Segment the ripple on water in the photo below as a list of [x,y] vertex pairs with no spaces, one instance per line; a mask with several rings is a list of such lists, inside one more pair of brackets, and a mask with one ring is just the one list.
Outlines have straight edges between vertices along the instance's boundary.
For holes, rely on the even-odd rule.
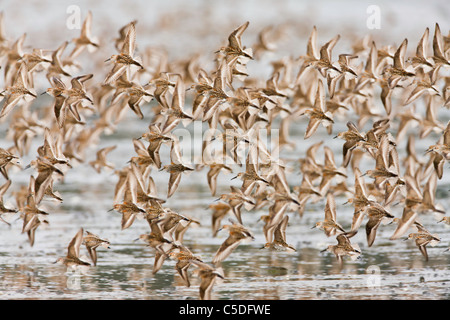
[[[0,223],[0,299],[198,299],[199,279],[190,271],[192,287],[184,287],[175,269],[175,262],[168,259],[157,273],[153,275],[154,249],[134,240],[149,230],[146,220],[136,220],[129,229],[120,230],[121,214],[110,211],[117,177],[112,171],[95,172],[87,163],[94,158],[97,147],[88,149],[86,163],[75,165],[55,187],[65,200],[61,205],[48,201],[43,201],[43,207],[49,211],[49,226],[38,227],[34,248],[29,246],[26,234],[22,234],[22,223],[18,214],[10,218],[11,226]],[[425,214],[420,216],[421,221],[429,227],[430,232],[439,234],[442,243],[428,249],[430,260],[426,263],[413,241],[388,241],[396,225],[380,225],[374,246],[367,247],[364,221],[359,232],[351,241],[360,244],[362,252],[361,259],[354,261],[345,258],[342,269],[332,254],[319,252],[337,241],[333,237],[327,238],[322,231],[310,229],[318,221],[323,219],[324,201],[309,202],[302,217],[291,212],[287,234],[288,242],[296,246],[297,252],[293,254],[260,250],[265,241],[259,216],[267,213],[266,208],[253,212],[243,211],[243,220],[255,234],[255,241],[241,244],[222,264],[225,279],[216,283],[212,296],[220,299],[450,299],[450,252],[444,252],[450,242],[449,225],[437,224],[433,215]],[[229,185],[239,185],[239,180],[230,181],[234,174],[219,175],[217,196],[211,197],[204,171],[182,177],[176,196],[167,199],[166,205],[201,222],[201,226],[189,229],[184,236],[186,246],[209,263],[227,235],[224,229],[214,239],[211,235],[211,213],[206,208],[222,193],[229,192]],[[80,226],[111,241],[111,249],[98,248],[98,265],[90,269],[84,274],[68,271],[63,267],[52,263],[58,258],[66,254],[67,245]],[[115,134],[102,136],[98,147],[118,145],[108,159],[121,169],[135,152],[131,141],[147,130],[150,118],[139,121],[131,114],[118,125]],[[305,155],[306,147],[303,137],[307,122],[301,121],[291,128],[291,137],[296,143],[296,150],[286,150],[286,157],[296,159]],[[353,215],[353,207],[345,204],[347,197],[336,198],[338,220],[347,230]],[[450,186],[447,174],[438,184],[436,200],[446,208],[450,208]],[[32,169],[11,168],[15,188],[28,184]],[[151,173],[160,195],[165,199],[169,174],[155,170]],[[417,140],[416,149],[421,152],[439,137],[433,132],[429,137]],[[287,178],[291,186],[299,185],[298,163],[294,163]],[[340,164],[342,141],[328,145],[336,155],[336,162]],[[321,127],[307,145],[329,138]],[[11,146],[13,141],[4,134],[0,134],[0,147]],[[164,144],[161,150],[161,159],[168,159],[171,147]],[[392,205],[390,209],[395,216],[401,216],[403,205]],[[30,150],[36,151],[42,142],[40,137],[32,140]],[[335,133],[345,128],[345,121],[341,120],[332,128]],[[28,164],[35,155],[31,153],[21,159],[22,164]],[[325,38],[329,23],[325,18],[326,23],[319,34]],[[373,164],[368,161],[361,163],[361,171]],[[8,124],[0,121],[0,130],[4,133]],[[404,141],[399,147],[400,157],[404,155]],[[193,146],[202,146],[201,141],[195,139]],[[448,115],[444,114],[440,121],[448,120]],[[14,198],[4,199],[14,205]],[[301,46],[294,42],[296,53]],[[82,255],[88,255],[82,245]],[[49,10],[39,10],[47,15]],[[350,175],[349,183],[355,178]]]

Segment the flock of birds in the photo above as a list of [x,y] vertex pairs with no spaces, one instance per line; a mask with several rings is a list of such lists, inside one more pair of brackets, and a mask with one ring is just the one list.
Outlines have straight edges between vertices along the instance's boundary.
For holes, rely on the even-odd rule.
[[[115,42],[117,51],[98,66],[100,70],[110,68],[102,83],[93,83],[93,74],[80,74],[82,68],[78,59],[83,55],[91,57],[101,45],[91,34],[92,15],[89,11],[78,38],[65,42],[55,50],[34,49],[24,53],[25,34],[12,43],[0,24],[0,55],[5,82],[1,97],[0,121],[7,121],[9,125],[6,139],[12,140],[12,146],[0,148],[0,170],[5,181],[0,190],[0,219],[7,224],[9,215],[19,213],[23,221],[22,233],[27,233],[30,245],[34,244],[36,231],[41,224],[47,224],[52,214],[39,208],[43,199],[62,201],[62,197],[54,188],[67,172],[86,162],[86,150],[98,145],[102,135],[113,133],[130,108],[138,119],[150,116],[148,131],[132,141],[136,155],[130,158],[125,167],[117,170],[106,158],[117,146],[109,146],[98,150],[96,159],[87,163],[99,173],[106,168],[114,170],[118,177],[111,209],[122,214],[121,229],[130,228],[137,217],[147,219],[150,228],[148,233],[140,235],[139,239],[155,250],[153,273],[157,273],[167,258],[175,259],[177,271],[186,286],[190,286],[189,267],[201,278],[199,289],[201,299],[210,299],[212,288],[217,278],[225,278],[221,265],[243,241],[255,239],[253,231],[243,223],[242,210],[264,212],[261,216],[266,249],[296,252],[286,237],[290,211],[302,215],[309,202],[325,201],[324,218],[313,227],[324,231],[326,237],[336,237],[337,243],[326,248],[342,265],[345,255],[357,260],[362,250],[350,241],[364,221],[368,247],[375,243],[378,228],[385,223],[397,223],[392,239],[413,239],[427,261],[427,247],[440,241],[439,236],[430,233],[420,221],[421,214],[432,211],[439,217],[438,222],[450,223],[450,219],[435,201],[436,185],[443,176],[446,161],[450,160],[450,122],[444,124],[436,118],[436,111],[450,107],[450,77],[445,75],[449,67],[450,36],[443,36],[436,23],[431,51],[429,47],[429,29],[425,29],[414,56],[407,57],[407,38],[397,47],[390,46],[378,47],[369,36],[355,42],[350,53],[339,54],[338,62],[332,60],[332,50],[341,37],[337,36],[318,48],[316,26],[312,30],[305,54],[297,58],[285,57],[271,62],[272,72],[268,80],[255,78],[248,74],[247,64],[256,62],[277,49],[277,30],[271,27],[261,30],[256,44],[248,48],[242,44],[241,37],[250,24],[245,22],[230,34],[226,45],[215,52],[215,69],[208,71],[202,68],[198,54],[184,61],[170,62],[161,52],[150,50],[136,52],[136,20],[122,27]],[[210,262],[204,261],[183,244],[183,236],[190,226],[199,222],[168,207],[158,191],[152,176],[153,169],[169,172],[167,198],[174,196],[184,174],[190,171],[207,171],[207,181],[215,201],[210,205],[213,237],[224,228],[229,234]],[[322,125],[337,141],[343,140],[342,166],[338,167],[332,150],[321,141],[310,146],[303,158],[291,160],[276,156],[259,136],[259,129],[278,128],[280,133],[277,148],[277,155],[286,149],[296,150],[289,136],[289,127],[302,119],[308,121],[303,140],[310,139]],[[97,265],[97,247],[110,248],[110,242],[81,228],[68,245],[67,255],[56,261],[70,267]],[[179,140],[172,132],[180,123],[185,124],[200,120],[220,134],[207,136],[202,145],[203,157],[195,166],[184,162]],[[3,201],[14,178],[9,169],[21,166],[19,160],[30,152],[31,141],[43,138],[35,159],[23,169],[34,168],[29,184],[12,193],[16,201],[16,208],[6,208]],[[335,200],[339,196],[346,196],[355,210],[350,230],[346,230],[338,223]],[[218,174],[225,171],[231,172],[237,167],[239,171],[234,178],[242,180],[242,187],[230,186],[230,192],[216,196]],[[52,96],[52,103],[34,108],[40,96],[34,89],[34,79],[43,74],[50,85],[44,93]],[[426,138],[430,133],[439,135],[438,141],[424,150],[428,160],[424,161],[415,150],[415,137]],[[288,165],[291,161],[300,167],[301,183],[293,186],[288,183]],[[406,157],[400,160],[396,146],[408,134]],[[347,119],[347,131],[332,134],[336,119]],[[170,159],[161,159],[159,152],[162,145],[170,146]],[[80,247],[83,243],[87,248],[91,261],[80,259]],[[362,172],[359,165],[362,160],[375,165],[373,169]],[[403,208],[401,216],[396,217],[389,208],[394,204]],[[216,154],[210,155],[214,142],[224,146]],[[242,147],[248,151],[244,162],[238,154]],[[185,99],[192,99],[192,110],[185,109]],[[417,125],[419,132],[408,133],[409,125]],[[323,162],[315,155],[322,147],[324,156]],[[354,185],[346,184],[351,171],[354,177]],[[72,44],[74,49],[66,56],[65,49]],[[368,122],[372,125],[365,133],[361,130]],[[424,106],[425,116],[415,106]],[[227,215],[229,224],[221,223]]]

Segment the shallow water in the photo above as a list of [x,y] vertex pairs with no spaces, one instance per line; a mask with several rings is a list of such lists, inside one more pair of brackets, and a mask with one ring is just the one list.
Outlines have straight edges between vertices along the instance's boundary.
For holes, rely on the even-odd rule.
[[[101,136],[100,144],[90,149],[86,163],[78,165],[68,171],[63,181],[55,182],[55,189],[60,192],[65,201],[60,205],[44,199],[44,205],[50,213],[48,226],[41,226],[37,229],[35,246],[30,247],[26,235],[21,233],[22,221],[16,216],[11,217],[11,227],[0,223],[0,299],[198,299],[198,279],[192,275],[190,288],[185,287],[175,270],[173,261],[167,259],[157,275],[152,274],[154,251],[135,239],[149,230],[146,220],[137,220],[128,230],[120,230],[121,214],[110,211],[117,177],[109,170],[98,174],[87,164],[99,148],[115,144],[117,148],[107,157],[120,170],[134,153],[132,141],[146,131],[149,117],[144,121],[137,121],[131,111],[113,134]],[[412,241],[389,241],[390,237],[395,229],[394,225],[380,225],[375,244],[368,249],[365,237],[364,222],[358,234],[352,239],[352,243],[358,243],[362,251],[361,259],[354,261],[346,259],[341,270],[333,254],[320,252],[328,246],[335,243],[334,237],[327,238],[322,231],[310,228],[318,221],[322,220],[324,204],[323,200],[316,203],[309,202],[302,218],[296,213],[291,213],[286,239],[298,249],[292,254],[261,249],[265,242],[259,217],[267,212],[267,207],[257,211],[243,211],[243,221],[255,234],[255,241],[241,244],[223,263],[224,280],[214,285],[213,298],[249,300],[260,299],[446,299],[450,299],[450,252],[444,252],[450,242],[450,231],[447,225],[437,224],[433,214],[425,214],[419,217],[430,232],[439,234],[441,241],[436,247],[428,247],[429,261],[425,262],[419,250]],[[205,208],[217,198],[211,196],[206,179],[206,171],[200,171],[182,177],[180,185],[174,196],[167,200],[166,206],[200,221],[201,226],[189,228],[184,237],[184,244],[206,262],[211,261],[217,249],[227,236],[225,230],[213,238],[211,230],[211,212]],[[111,240],[111,249],[98,248],[98,265],[82,272],[66,270],[63,266],[53,264],[58,257],[65,255],[67,245],[80,227]],[[291,126],[291,134],[298,147],[292,151],[286,151],[285,156],[291,159],[303,157],[307,147],[325,138],[331,141],[322,127],[306,142],[302,139],[307,122],[303,119]],[[446,209],[450,208],[450,175],[447,163],[444,176],[438,183],[436,201]],[[353,214],[353,207],[343,204],[348,200],[344,195],[336,199],[338,220],[347,230]],[[26,171],[10,170],[13,183],[7,194],[28,183],[33,168]],[[151,174],[157,185],[159,195],[164,198],[167,191],[168,173],[155,171]],[[227,192],[230,185],[240,186],[238,180],[230,180],[234,175],[220,174],[217,195]],[[33,139],[30,155],[20,159],[25,166],[35,156],[34,152],[41,143],[41,137]],[[418,141],[416,147],[419,153],[439,138],[433,133],[427,139]],[[335,151],[336,163],[340,165],[342,141],[334,140],[328,145]],[[288,179],[291,186],[300,184],[299,168],[294,165]],[[12,145],[4,134],[8,123],[1,123],[0,147]],[[128,21],[132,14],[126,11],[117,23],[117,28]],[[398,217],[402,211],[401,205],[391,207],[391,212]],[[406,27],[395,30],[396,40],[408,35],[400,33]],[[304,53],[304,43],[298,43],[296,54]],[[101,15],[103,6],[95,7],[94,18]],[[335,126],[334,134],[345,128],[343,122]],[[163,162],[169,150],[163,145],[161,152]],[[446,123],[448,116],[444,109],[440,122]],[[138,41],[147,39],[138,31]],[[120,6],[113,6],[109,9],[116,13]],[[417,41],[424,28],[415,25],[419,31]],[[15,202],[12,197],[7,197],[6,204]],[[202,142],[195,140],[194,147],[200,147]],[[12,7],[11,2],[6,2],[5,10]],[[348,181],[351,186],[354,178],[350,175]],[[443,9],[436,19],[442,19],[443,13]],[[405,150],[402,142],[398,150]],[[87,3],[81,2],[84,11]],[[309,24],[305,35],[311,31]],[[362,166],[372,166],[370,161]],[[83,256],[88,253],[81,248]],[[434,13],[440,11],[437,5]],[[326,21],[326,14],[320,18]],[[433,19],[427,16],[427,23]]]
[[[96,173],[90,166],[81,164],[68,172],[64,180],[54,185],[65,201],[60,205],[45,199],[43,203],[51,214],[48,219],[51,224],[37,228],[35,247],[29,247],[26,235],[21,234],[22,221],[13,216],[11,227],[0,224],[0,299],[198,299],[198,279],[192,274],[190,289],[184,286],[175,270],[173,261],[167,259],[157,275],[152,274],[154,251],[135,239],[149,230],[146,220],[138,220],[128,229],[120,230],[121,214],[110,211],[116,178],[111,172]],[[265,242],[259,217],[266,212],[266,208],[256,211],[243,211],[243,221],[255,234],[255,241],[241,244],[223,263],[224,280],[214,286],[213,295],[215,299],[380,299],[448,299],[450,295],[450,252],[444,252],[450,242],[449,226],[437,224],[433,214],[425,214],[419,217],[432,233],[437,233],[442,241],[435,247],[428,246],[429,261],[425,262],[419,250],[412,241],[388,240],[395,229],[394,225],[380,225],[375,244],[369,249],[366,244],[364,222],[360,231],[351,241],[360,245],[362,252],[361,259],[354,261],[345,259],[342,271],[332,254],[319,252],[336,241],[333,237],[327,238],[320,230],[310,228],[323,217],[323,200],[316,203],[309,203],[302,218],[296,213],[290,213],[287,240],[297,248],[297,253],[272,252],[261,248]],[[211,230],[210,211],[205,209],[216,198],[210,195],[204,170],[183,177],[175,195],[167,200],[166,205],[201,222],[201,226],[189,228],[184,237],[184,244],[206,262],[211,261],[216,251],[227,235],[225,230],[213,238]],[[66,271],[65,267],[52,263],[59,257],[65,255],[67,245],[80,227],[111,240],[111,249],[98,248],[98,265],[85,271]],[[110,159],[119,169],[133,153],[130,139],[145,131],[145,126],[135,125],[135,131],[128,131],[131,123],[137,124],[132,116],[119,125],[115,140],[110,137],[101,143],[108,146],[113,140],[119,147],[111,153]],[[336,199],[339,222],[347,229],[353,213],[353,207],[344,204],[348,198],[341,196]],[[436,201],[449,209],[447,173],[440,182]],[[153,175],[160,195],[167,193],[168,173],[155,171]],[[226,192],[233,175],[220,174],[217,195]],[[29,171],[10,172],[16,185],[28,182]],[[400,205],[391,207],[391,213],[399,216],[402,209]],[[293,185],[298,184],[298,175],[289,175]],[[162,157],[169,147],[164,145],[161,149]],[[82,246],[81,254],[88,255]]]

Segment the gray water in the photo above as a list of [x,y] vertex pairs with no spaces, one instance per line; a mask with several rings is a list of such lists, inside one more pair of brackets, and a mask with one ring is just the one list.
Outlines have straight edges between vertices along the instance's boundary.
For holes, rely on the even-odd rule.
[[[30,247],[26,235],[21,233],[22,220],[11,219],[12,225],[0,224],[0,299],[198,299],[198,280],[193,274],[191,288],[185,287],[175,270],[175,262],[168,259],[156,275],[152,274],[154,251],[144,244],[134,240],[149,230],[146,220],[138,220],[128,229],[120,230],[121,214],[110,211],[116,178],[111,172],[96,173],[91,167],[81,164],[68,172],[63,182],[55,183],[55,189],[63,195],[64,203],[56,204],[44,199],[43,205],[50,213],[48,226],[41,226],[37,229],[35,246]],[[213,298],[220,299],[448,299],[450,295],[450,252],[444,252],[450,241],[448,225],[437,224],[433,214],[425,214],[419,218],[431,233],[437,233],[442,241],[435,247],[428,247],[429,261],[425,262],[423,257],[413,241],[388,240],[395,229],[394,225],[380,225],[375,243],[371,248],[367,248],[364,228],[351,241],[360,245],[362,252],[361,259],[354,261],[345,259],[342,270],[332,254],[319,252],[336,241],[333,237],[327,238],[320,230],[310,228],[323,217],[324,201],[308,204],[302,218],[296,213],[289,213],[290,220],[287,232],[287,240],[297,248],[297,253],[274,252],[261,249],[265,242],[259,217],[267,212],[267,207],[257,211],[243,211],[243,222],[255,233],[255,240],[248,243],[242,243],[223,263],[224,280],[214,286]],[[176,211],[200,221],[202,225],[188,229],[183,243],[206,262],[210,261],[227,235],[224,230],[213,239],[211,228],[211,211],[204,209],[214,201],[207,186],[205,170],[183,176],[176,194],[167,200],[166,205]],[[98,266],[90,268],[83,274],[52,263],[59,257],[65,255],[67,245],[80,227],[111,240],[111,249],[98,248]],[[132,154],[130,140],[146,130],[137,126],[134,132],[118,130],[115,138],[109,137],[102,142],[108,146],[112,141],[119,146],[110,157],[119,169]],[[347,229],[353,214],[353,207],[344,204],[347,198],[342,196],[336,199],[339,222]],[[447,172],[439,184],[436,202],[449,209]],[[167,191],[168,173],[155,171],[152,175],[163,198]],[[229,185],[240,185],[229,179],[234,175],[220,174],[217,194],[226,193]],[[10,172],[15,186],[22,180],[25,185],[29,176],[23,172]],[[299,184],[299,175],[293,174],[288,177],[293,185]],[[393,206],[390,212],[400,217],[402,208]],[[118,127],[129,128],[128,122],[135,123],[135,119],[131,117]],[[81,255],[88,253],[81,248]],[[161,152],[167,151],[163,145]]]
[[[150,112],[143,107],[146,118],[140,122],[130,111],[112,135],[103,135],[98,146],[92,147],[85,163],[77,165],[66,174],[63,181],[56,181],[55,188],[65,200],[61,205],[44,199],[43,205],[50,213],[48,226],[40,226],[37,231],[35,245],[30,247],[26,234],[21,234],[22,222],[17,215],[10,218],[11,226],[0,224],[0,299],[198,299],[198,279],[192,275],[190,288],[185,287],[175,270],[175,261],[166,260],[161,270],[152,275],[154,250],[134,239],[149,231],[146,220],[138,220],[128,229],[120,230],[121,214],[110,211],[117,177],[109,170],[98,174],[86,163],[94,158],[95,151],[104,146],[118,145],[108,158],[120,170],[134,153],[132,141],[147,130]],[[442,241],[435,247],[428,246],[429,261],[426,262],[413,241],[389,241],[396,225],[380,225],[375,244],[368,249],[365,237],[364,222],[359,233],[351,240],[362,248],[361,258],[355,261],[345,259],[341,270],[333,254],[319,252],[335,242],[334,237],[328,238],[320,230],[310,228],[323,217],[324,202],[309,203],[303,216],[291,212],[286,239],[298,249],[294,254],[262,250],[265,241],[259,216],[267,213],[267,207],[257,211],[243,211],[243,223],[255,233],[255,241],[241,244],[223,263],[224,280],[214,286],[213,299],[263,299],[448,299],[450,295],[450,252],[444,252],[450,242],[449,226],[437,223],[433,214],[420,215],[420,219],[430,232],[438,234]],[[238,25],[244,19],[250,19],[252,25],[260,26],[272,18],[274,23],[283,20],[279,15],[290,13],[288,21],[297,21],[296,16],[304,17],[312,5],[282,0],[283,6],[275,6],[269,1],[238,1],[233,4],[246,9],[235,13],[218,3],[217,8],[198,1],[187,7],[178,3],[178,10],[186,12],[186,20],[172,25],[180,29],[187,25],[198,31],[203,24],[193,22],[195,9],[202,8],[210,13],[197,21],[216,21],[215,27],[202,31],[209,36],[194,38],[196,42],[205,41],[203,49],[213,51],[232,29],[223,27],[226,22],[212,18],[232,16],[234,25]],[[200,221],[201,226],[189,228],[184,237],[184,244],[206,262],[211,261],[218,248],[228,235],[223,231],[213,238],[211,228],[211,212],[205,208],[218,197],[211,197],[204,170],[183,177],[175,195],[167,200],[166,205],[176,211]],[[33,37],[50,24],[52,15],[62,24],[66,16],[65,9],[69,3],[51,1],[40,7],[41,2],[33,2],[20,9],[10,1],[3,1],[0,9],[5,12],[6,28],[15,38],[27,30],[30,45],[57,47],[64,39],[76,36],[76,32],[65,29],[51,37]],[[145,26],[153,26],[151,17],[171,13],[172,7],[160,3],[136,2],[126,7],[118,1],[106,6],[104,1],[93,6],[94,20],[104,21],[101,27],[114,26],[113,37],[120,27],[135,18],[139,18],[138,42],[163,44],[175,50],[185,43],[175,32],[171,42],[157,34],[145,35]],[[391,40],[398,41],[412,34],[412,44],[419,39],[425,27],[448,16],[448,6],[445,1],[438,1],[435,6],[409,5],[411,1],[394,4],[380,1],[392,26]],[[81,227],[111,241],[111,249],[98,248],[98,265],[80,273],[52,263],[66,252],[67,244]],[[288,158],[301,158],[308,146],[323,139],[333,142],[329,146],[335,151],[336,163],[340,166],[342,141],[332,140],[321,126],[309,141],[302,140],[307,119],[301,119],[291,126],[291,134],[297,145],[296,150],[285,152]],[[365,32],[365,9],[369,3],[350,1],[340,11],[344,20],[353,14],[344,9],[354,5],[355,24],[339,25],[341,29]],[[325,23],[330,16],[336,17],[336,8],[331,0],[312,10],[326,37],[334,26]],[[439,180],[436,201],[446,209],[450,208],[450,177],[447,163],[443,178]],[[13,182],[4,202],[15,205],[10,193],[27,183],[33,169],[27,171],[10,170]],[[342,196],[336,199],[338,221],[348,230],[354,209],[345,203],[348,197]],[[304,53],[304,43],[315,21],[311,14],[298,43],[290,43],[296,56]],[[161,197],[167,194],[168,173],[154,170],[152,174]],[[230,180],[234,175],[220,174],[217,195],[228,192],[230,184],[239,186],[239,180]],[[300,185],[301,175],[293,162],[288,179],[291,186]],[[427,139],[417,142],[416,148],[420,154],[439,137],[433,133]],[[20,160],[25,166],[34,156],[42,136],[33,139],[31,153]],[[1,123],[0,147],[9,147],[12,143],[4,133],[9,123]],[[421,18],[413,26],[404,22],[422,13]],[[400,205],[389,208],[398,218],[402,209]],[[167,158],[168,146],[163,146],[161,152],[163,163]],[[82,0],[79,4],[84,12],[91,7]],[[441,121],[445,124],[449,111],[443,110]],[[441,30],[448,30],[448,21],[441,21]],[[14,17],[24,22],[13,29]],[[339,123],[334,129],[335,134],[346,127]],[[347,182],[352,185],[354,177],[350,174]],[[374,33],[386,33],[386,27]],[[200,141],[194,141],[194,147],[200,147]],[[19,17],[34,17],[31,21]],[[33,28],[33,20],[40,28]],[[405,150],[402,142],[398,150]],[[88,254],[81,248],[81,255]]]

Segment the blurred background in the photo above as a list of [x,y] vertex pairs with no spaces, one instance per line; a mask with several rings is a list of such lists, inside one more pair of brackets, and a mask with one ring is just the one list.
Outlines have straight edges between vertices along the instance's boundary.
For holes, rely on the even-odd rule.
[[[363,0],[335,1],[331,0],[309,1],[287,0],[239,0],[219,1],[193,0],[147,1],[143,0],[121,1],[116,0],[108,1],[54,1],[23,1],[19,7],[14,0],[2,0],[0,10],[4,12],[6,34],[12,38],[17,38],[26,32],[27,36],[26,44],[35,47],[51,49],[66,40],[78,36],[79,30],[66,28],[66,21],[72,12],[67,10],[72,6],[79,6],[81,13],[81,24],[90,9],[93,14],[92,33],[101,39],[102,44],[108,43],[112,38],[117,36],[118,29],[132,20],[137,20],[138,44],[142,46],[157,46],[166,48],[171,56],[176,57],[191,52],[215,50],[234,28],[249,20],[250,24],[243,38],[244,43],[252,43],[256,38],[258,32],[268,25],[284,26],[287,36],[279,47],[294,54],[303,54],[304,50],[302,43],[306,41],[314,24],[317,26],[319,43],[338,33],[345,35],[342,39],[342,43],[356,36],[371,34],[375,40],[399,43],[406,37],[414,44],[418,41],[426,27],[433,28],[435,23],[439,23],[444,34],[450,27],[450,7],[447,0],[426,1],[414,0],[389,1],[385,0]],[[378,6],[380,11],[380,29],[369,29],[366,23],[372,12],[366,12],[370,6]]]
[[[450,28],[450,6],[448,0],[425,1],[417,0],[400,1],[360,0],[345,1],[251,0],[210,1],[204,0],[136,1],[55,1],[23,1],[1,0],[5,36],[14,41],[26,33],[24,51],[29,52],[33,48],[56,50],[64,41],[79,37],[80,29],[70,29],[67,24],[79,8],[81,26],[88,12],[92,11],[92,34],[100,40],[101,48],[92,56],[83,51],[80,74],[95,73],[101,82],[111,67],[103,62],[117,51],[113,44],[120,28],[137,19],[137,52],[156,47],[166,52],[171,60],[182,59],[198,53],[209,63],[213,64],[214,52],[227,42],[228,35],[247,20],[251,23],[241,38],[243,45],[249,47],[257,41],[258,33],[269,25],[275,28],[276,51],[262,60],[249,63],[249,74],[253,76],[270,69],[270,62],[287,55],[296,58],[306,53],[306,43],[314,25],[318,31],[317,45],[321,46],[337,34],[342,35],[335,48],[333,60],[337,61],[337,55],[351,49],[351,44],[367,35],[371,36],[379,47],[390,44],[396,47],[407,37],[409,41],[408,51],[413,52],[426,27],[430,27],[430,50],[435,23],[439,23],[444,36]],[[17,215],[9,226],[0,222],[0,299],[169,299],[196,299],[198,295],[198,281],[190,288],[185,287],[175,273],[173,261],[168,261],[157,275],[152,274],[154,252],[142,243],[133,240],[149,229],[145,220],[136,221],[132,228],[120,230],[120,213],[110,211],[117,177],[111,172],[96,173],[87,163],[67,173],[65,181],[57,186],[64,199],[62,204],[45,203],[51,208],[50,226],[38,229],[34,247],[29,246],[26,235],[21,233],[21,222]],[[446,250],[450,241],[449,225],[437,224],[432,215],[423,216],[432,233],[437,232],[442,240],[438,247],[429,249],[430,261],[426,263],[413,241],[388,241],[396,225],[383,226],[379,231],[376,246],[367,248],[364,229],[353,239],[363,250],[362,260],[346,261],[344,271],[338,270],[334,255],[319,252],[336,241],[311,228],[323,215],[323,202],[308,207],[304,217],[295,216],[291,218],[287,238],[299,251],[293,255],[260,250],[264,241],[259,218],[264,211],[244,214],[244,222],[258,231],[255,242],[243,245],[223,264],[227,280],[213,289],[217,299],[450,299],[450,255]],[[182,178],[176,197],[168,199],[167,206],[201,221],[201,226],[186,233],[185,244],[206,261],[210,260],[227,235],[225,231],[217,237],[211,237],[211,212],[207,208],[213,201],[203,171]],[[99,250],[99,264],[86,275],[65,273],[63,268],[52,263],[65,253],[67,245],[80,226],[111,241],[111,251]],[[130,116],[123,121],[114,135],[104,136],[98,146],[92,146],[88,161],[95,159],[95,151],[101,147],[118,145],[108,158],[119,170],[134,153],[131,140],[146,132],[150,116],[139,122],[130,111]],[[303,157],[306,150],[303,138],[306,120],[290,128],[297,147],[286,156]],[[449,173],[446,166],[446,174],[439,184],[436,201],[449,209],[450,194]],[[337,199],[339,221],[350,222],[353,215],[353,206],[344,205],[345,199]],[[12,189],[28,184],[30,171],[12,171],[14,183]],[[165,172],[155,172],[154,177],[162,196],[166,194],[169,175]],[[228,192],[232,175],[220,175],[217,194]],[[369,268],[377,266],[380,286],[368,286]],[[4,134],[8,124],[5,120],[0,126],[0,147],[9,146],[13,143]],[[21,159],[23,165],[29,164],[42,140],[40,136],[33,141],[30,155]],[[342,140],[329,143],[341,164]],[[437,141],[437,135],[430,135],[429,139],[418,141],[418,151]],[[323,129],[308,141],[308,146],[327,137]],[[300,175],[295,171],[287,177],[294,186],[300,183]],[[377,12],[379,9],[379,28],[370,28]],[[39,100],[51,103],[53,98],[44,94]],[[90,63],[97,63],[101,68],[97,75]],[[344,121],[339,121],[335,132],[345,128]],[[401,212],[401,205],[393,208],[397,217]],[[45,77],[40,74],[44,88],[48,87]],[[164,145],[161,156],[167,156],[168,148]],[[5,84],[0,76],[0,89]],[[233,183],[241,184],[237,178]]]
[[[296,58],[305,54],[307,41],[314,25],[318,31],[317,47],[321,46],[337,34],[342,35],[333,51],[341,53],[350,52],[352,44],[366,36],[371,36],[379,48],[386,45],[398,46],[406,37],[409,41],[408,54],[415,52],[416,46],[426,27],[430,28],[432,38],[435,22],[439,23],[444,36],[450,28],[450,7],[445,0],[428,2],[417,0],[408,1],[366,0],[335,1],[331,0],[310,1],[282,0],[213,1],[199,0],[142,1],[138,0],[126,1],[65,1],[24,1],[22,6],[11,0],[3,0],[0,6],[4,16],[4,34],[13,42],[25,33],[24,52],[34,48],[56,50],[64,41],[79,37],[80,29],[74,27],[74,16],[79,13],[79,27],[83,23],[89,11],[93,11],[92,35],[99,39],[100,49],[94,56],[84,53],[79,57],[84,73],[94,73],[100,82],[105,75],[94,72],[95,66],[103,68],[105,59],[116,53],[113,40],[118,37],[120,28],[133,20],[137,20],[137,55],[146,50],[160,49],[170,62],[198,55],[205,70],[214,65],[214,52],[226,43],[229,33],[247,21],[251,23],[242,36],[243,46],[250,47],[256,43],[258,35],[264,28],[272,27],[270,36],[277,46],[275,52],[270,52],[259,64],[253,63],[248,66],[250,75],[268,77],[272,69],[270,62],[286,56]],[[70,52],[70,46],[63,55]],[[337,61],[337,53],[333,58]]]

